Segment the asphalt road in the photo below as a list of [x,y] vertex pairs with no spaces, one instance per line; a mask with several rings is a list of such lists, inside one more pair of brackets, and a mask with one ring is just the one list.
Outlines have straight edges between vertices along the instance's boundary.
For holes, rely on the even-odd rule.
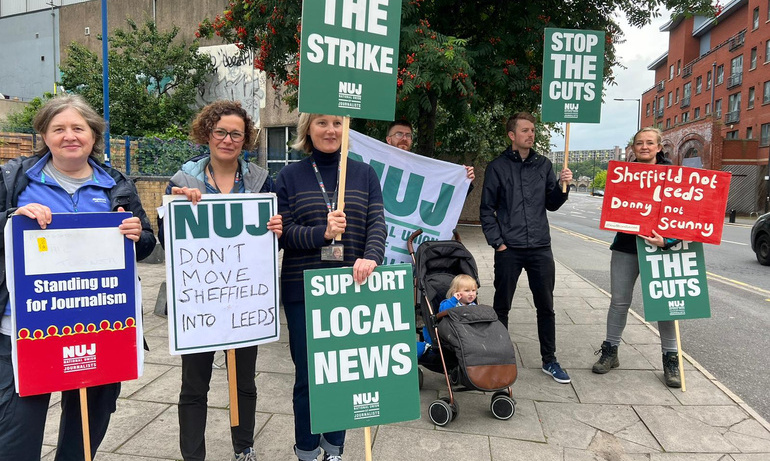
[[[749,246],[750,224],[728,224],[724,227],[721,245],[704,245],[712,318],[680,321],[682,349],[700,363],[718,379],[745,401],[765,419],[770,421],[770,394],[766,389],[766,380],[770,374],[770,354],[766,353],[767,337],[770,332],[770,267],[760,266]],[[599,229],[602,199],[584,194],[572,193],[568,202],[558,211],[549,214],[554,255],[556,259],[605,290],[610,291],[609,275],[610,255],[609,246],[615,234]],[[641,314],[643,310],[638,284],[632,308]],[[596,338],[597,348],[604,338]]]

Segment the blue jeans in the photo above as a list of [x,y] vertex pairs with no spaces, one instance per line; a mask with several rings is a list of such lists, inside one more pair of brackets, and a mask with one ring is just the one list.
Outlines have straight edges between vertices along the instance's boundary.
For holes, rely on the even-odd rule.
[[[0,333],[0,460],[29,461],[39,461],[42,447],[47,412],[50,400],[50,394],[21,397],[16,393],[11,358],[11,337]],[[79,390],[62,391],[61,406],[62,410],[55,461],[83,461],[84,455]],[[91,450],[91,455],[94,456],[106,433],[111,415],[116,410],[116,402],[120,392],[120,382],[88,388],[87,393]]]
[[295,431],[295,452],[299,459],[303,461],[315,460],[321,454],[321,448],[331,455],[341,455],[343,451],[346,431],[338,431],[320,434],[311,434],[310,425],[309,388],[305,306],[304,302],[284,303],[284,310],[287,318],[291,356],[295,366],[295,382],[293,392],[293,400]]
[[508,248],[502,251],[496,251],[494,255],[494,284],[495,290],[493,307],[504,326],[508,329],[509,313],[519,277],[522,270],[526,270],[536,310],[537,324],[541,356],[543,363],[549,363],[556,360],[555,354],[556,350],[555,316],[553,304],[553,293],[555,282],[555,264],[550,246],[535,248]]
[[[611,258],[611,269],[610,273],[611,283],[611,299],[607,319],[607,330],[606,341],[615,347],[620,344],[623,331],[626,325],[628,311],[632,302],[634,286],[639,274],[638,255],[613,250]],[[658,326],[661,339],[661,348],[663,353],[677,351],[674,321],[659,321]]]

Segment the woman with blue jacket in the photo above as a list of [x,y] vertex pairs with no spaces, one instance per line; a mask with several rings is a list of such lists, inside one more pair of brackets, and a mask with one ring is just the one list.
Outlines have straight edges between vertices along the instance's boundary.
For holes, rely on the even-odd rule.
[[[121,173],[97,162],[103,151],[105,122],[81,97],[68,95],[51,99],[40,109],[33,122],[34,129],[42,135],[43,141],[35,156],[16,158],[3,165],[0,172],[0,266],[3,270],[0,279],[0,306],[4,310],[0,322],[0,460],[31,461],[40,459],[50,394],[21,397],[16,393],[11,358],[11,324],[8,287],[5,278],[5,253],[3,233],[8,218],[16,213],[36,220],[43,230],[52,222],[52,213],[131,211],[134,217],[125,219],[119,227],[121,234],[134,242],[137,261],[146,258],[154,249],[156,241],[134,184]],[[83,441],[78,390],[62,391],[61,402],[62,409],[55,461],[79,461],[84,459]],[[120,382],[87,388],[91,457],[95,454],[105,434],[121,388]]]

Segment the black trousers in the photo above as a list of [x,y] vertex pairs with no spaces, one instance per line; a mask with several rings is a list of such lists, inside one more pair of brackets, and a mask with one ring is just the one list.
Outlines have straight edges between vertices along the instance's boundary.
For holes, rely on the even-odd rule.
[[555,315],[553,305],[553,293],[555,282],[555,266],[551,246],[535,248],[508,248],[503,251],[496,251],[494,257],[494,281],[495,291],[493,307],[504,326],[508,329],[509,313],[519,277],[522,270],[526,270],[536,310],[538,333],[541,356],[544,364],[555,360]]
[[[182,355],[182,383],[178,409],[180,433],[180,448],[184,461],[204,461],[206,457],[205,436],[207,413],[207,395],[212,374],[212,366],[215,352]],[[235,349],[239,421],[239,426],[231,427],[231,438],[235,454],[253,446],[257,393],[255,377],[257,346]]]
[[[20,397],[15,391],[14,377],[11,362],[11,346],[10,337],[0,334],[0,460],[29,461],[40,461],[46,419],[51,393],[24,397]],[[55,461],[83,461],[84,454],[79,389],[61,392],[61,416]],[[87,397],[91,454],[93,459],[107,431],[111,415],[115,410],[121,387],[120,382],[87,388]]]

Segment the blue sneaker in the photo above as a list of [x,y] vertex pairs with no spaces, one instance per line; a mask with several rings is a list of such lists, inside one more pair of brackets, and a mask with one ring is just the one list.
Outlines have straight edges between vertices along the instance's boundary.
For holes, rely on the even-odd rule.
[[569,375],[561,368],[560,364],[556,361],[551,361],[553,362],[543,364],[542,371],[547,374],[553,377],[554,380],[559,383],[566,384],[571,382]]

